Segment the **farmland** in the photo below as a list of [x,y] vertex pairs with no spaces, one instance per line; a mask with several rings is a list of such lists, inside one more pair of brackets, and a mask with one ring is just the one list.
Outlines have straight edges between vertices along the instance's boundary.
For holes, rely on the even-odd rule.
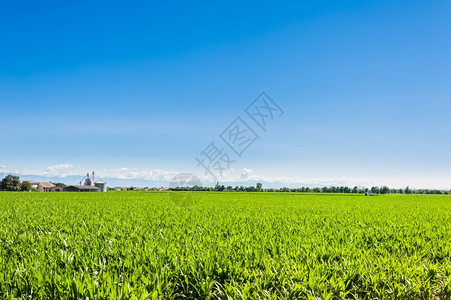
[[291,299],[308,298],[334,299],[349,298],[367,299],[374,298],[447,299],[451,297],[451,195],[387,195],[372,197],[358,195],[328,194],[203,192],[195,205],[184,207],[174,205],[165,192],[54,193],[15,193],[1,192],[0,197],[0,299],[29,298],[161,299],[188,298],[232,299],[279,298]]

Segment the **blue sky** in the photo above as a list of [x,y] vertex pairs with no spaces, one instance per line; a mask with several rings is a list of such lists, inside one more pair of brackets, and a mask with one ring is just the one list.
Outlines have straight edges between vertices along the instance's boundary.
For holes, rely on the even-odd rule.
[[81,1],[76,3],[8,1],[0,5],[0,119],[3,126],[0,143],[0,173],[65,177],[95,170],[100,176],[130,179],[166,180],[178,172],[203,173],[194,159],[212,140],[227,150],[217,136],[238,116],[246,117],[244,110],[263,90],[285,111],[283,116],[271,122],[266,133],[256,130],[261,137],[232,165],[230,173],[219,180],[237,182],[240,178],[272,182],[326,184],[409,186],[451,189],[451,54],[451,3],[447,1],[294,1],[276,2],[260,1],[215,3],[211,2],[99,1]]

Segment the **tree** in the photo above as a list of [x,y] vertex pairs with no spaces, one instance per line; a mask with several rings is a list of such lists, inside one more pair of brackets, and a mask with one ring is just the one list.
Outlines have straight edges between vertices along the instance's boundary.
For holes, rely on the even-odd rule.
[[256,187],[258,191],[261,191],[262,189],[262,183],[258,182],[257,184],[256,182]]
[[379,194],[380,192],[380,188],[376,186],[375,186],[371,188],[371,193],[375,194]]
[[19,191],[20,189],[20,180],[18,176],[8,175],[1,181],[0,188],[0,190],[9,191]]
[[412,192],[410,188],[409,187],[408,185],[405,189],[405,194],[411,194]]
[[20,186],[20,190],[23,191],[31,191],[33,189],[31,184],[29,184],[31,183],[27,181],[23,181]]

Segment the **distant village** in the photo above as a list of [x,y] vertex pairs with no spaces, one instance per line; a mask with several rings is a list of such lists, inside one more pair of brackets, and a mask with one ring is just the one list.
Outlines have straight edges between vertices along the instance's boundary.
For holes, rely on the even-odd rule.
[[[37,191],[44,192],[62,192],[60,191],[69,192],[107,192],[107,182],[102,180],[94,181],[94,177],[95,173],[92,171],[92,178],[89,173],[81,180],[79,185],[71,185],[67,186],[63,184],[59,183],[55,184],[50,182],[40,182],[27,180],[23,180],[30,183],[32,188]],[[84,179],[84,185],[81,184]]]
[[87,174],[79,183],[79,185],[70,185],[68,186],[63,183],[42,182],[27,180],[23,180],[20,182],[26,182],[30,183],[31,187],[34,191],[45,192],[106,192],[109,190],[123,191],[132,190],[165,190],[165,188],[153,188],[123,187],[117,186],[113,188],[107,188],[107,182],[101,179],[97,181],[94,180],[95,176],[95,172],[92,172],[92,174],[87,173]]

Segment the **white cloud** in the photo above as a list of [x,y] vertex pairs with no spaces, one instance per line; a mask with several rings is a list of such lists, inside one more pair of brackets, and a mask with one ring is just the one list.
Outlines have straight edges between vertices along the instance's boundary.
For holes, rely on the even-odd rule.
[[110,169],[102,170],[98,172],[99,176],[107,178],[130,179],[142,179],[152,181],[171,181],[174,176],[180,172],[161,170],[157,169],[153,170],[146,170],[132,169],[123,167],[116,169]]
[[75,167],[71,164],[59,164],[57,165],[53,165],[41,170],[26,169],[26,170],[19,168],[9,168],[4,165],[0,165],[0,173],[8,173],[22,175],[30,175],[50,177],[66,177],[72,175],[80,175],[71,170]]
[[[284,186],[296,187],[307,186],[311,187],[334,186],[347,186],[351,187],[355,186],[364,187],[381,186],[386,185],[392,188],[402,188],[409,186],[412,188],[427,188],[450,189],[450,185],[449,176],[440,178],[422,177],[373,177],[369,178],[355,177],[321,177],[309,178],[293,176],[278,176],[262,174],[258,174],[249,168],[244,168],[240,173],[236,174],[235,173],[227,174],[218,178],[219,182],[223,184],[238,185],[242,184],[245,185],[251,182],[264,182],[266,187],[275,186]],[[212,180],[204,176],[200,179],[205,183],[211,183]]]
[[38,174],[36,175],[40,175],[50,177],[64,177],[62,178],[72,175],[77,175],[70,170],[74,168],[74,165],[67,163],[65,164],[61,164],[53,165],[48,167]]
[[[181,172],[155,169],[156,170],[145,170],[133,169],[125,167],[100,170],[96,171],[97,176],[104,178],[129,179],[140,179],[152,181],[165,181],[170,182],[176,174]],[[87,174],[79,170],[76,170],[74,165],[69,163],[52,165],[42,170],[35,170],[11,169],[4,165],[0,165],[0,173],[11,173],[21,175],[29,175],[51,177],[59,177],[64,178],[70,176],[83,176]]]
[[248,168],[244,168],[241,173],[240,178],[248,178],[253,175],[254,171],[253,170]]
[[[345,177],[335,178],[304,178],[293,176],[294,177],[284,176],[278,176],[255,173],[252,169],[246,168],[243,168],[240,173],[235,173],[232,169],[230,173],[225,173],[216,179],[220,182],[225,184],[229,183],[232,185],[237,184],[241,184],[245,185],[252,181],[257,182],[259,181],[279,186],[283,185],[296,186],[367,186],[387,184],[383,180],[369,180],[361,178],[349,178]],[[214,180],[211,176],[202,174],[199,178],[206,184],[211,184]]]
[[30,174],[29,172],[21,169],[13,169],[9,168],[5,165],[0,165],[0,172],[2,173],[17,174],[26,175]]

